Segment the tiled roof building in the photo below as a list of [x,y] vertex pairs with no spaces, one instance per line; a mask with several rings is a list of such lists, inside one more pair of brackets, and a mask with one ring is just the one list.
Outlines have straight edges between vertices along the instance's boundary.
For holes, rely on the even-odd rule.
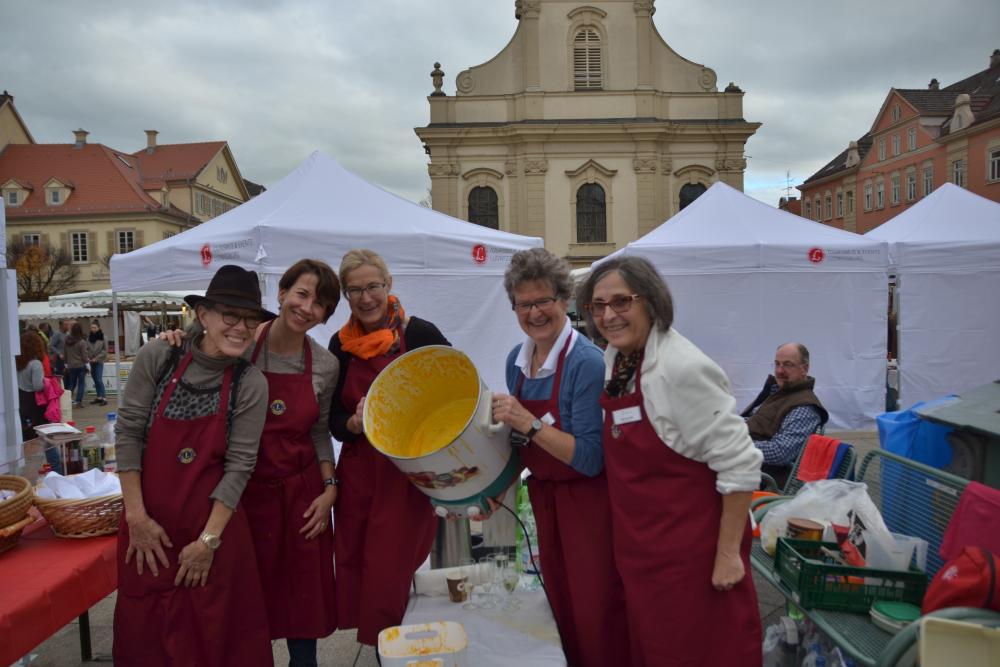
[[13,98],[5,92],[0,98],[0,188],[5,208],[9,244],[17,241],[65,248],[80,271],[74,290],[104,289],[110,282],[107,261],[113,253],[127,252],[170,236],[227,211],[251,197],[226,141],[157,145],[155,131],[147,130],[147,148],[131,153],[87,141],[88,131],[76,130],[73,144],[35,144],[13,106]]
[[927,89],[890,89],[869,131],[810,177],[798,188],[802,193],[802,216],[863,234],[888,220],[945,182],[952,182],[1000,203],[1000,48],[991,53],[988,68],[943,88],[933,78]]

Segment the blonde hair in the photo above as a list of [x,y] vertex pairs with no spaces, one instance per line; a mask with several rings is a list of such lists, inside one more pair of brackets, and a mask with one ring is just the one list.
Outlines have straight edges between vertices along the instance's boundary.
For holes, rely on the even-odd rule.
[[339,276],[341,288],[346,291],[347,285],[347,276],[350,272],[367,265],[373,266],[379,270],[387,286],[391,286],[392,278],[388,268],[382,257],[375,252],[369,249],[360,248],[349,250],[342,259],[339,269]]

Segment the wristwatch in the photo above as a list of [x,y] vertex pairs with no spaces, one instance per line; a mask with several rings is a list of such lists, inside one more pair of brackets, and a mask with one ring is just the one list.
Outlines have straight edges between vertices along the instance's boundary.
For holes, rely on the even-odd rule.
[[339,484],[339,480],[335,476],[333,477],[324,479],[323,482],[324,487],[329,486],[336,486]]
[[200,541],[213,551],[217,550],[221,545],[221,538],[217,535],[204,531],[199,537]]
[[536,418],[531,423],[531,427],[529,431],[525,434],[526,438],[530,440],[532,438],[543,428],[544,424],[540,419]]

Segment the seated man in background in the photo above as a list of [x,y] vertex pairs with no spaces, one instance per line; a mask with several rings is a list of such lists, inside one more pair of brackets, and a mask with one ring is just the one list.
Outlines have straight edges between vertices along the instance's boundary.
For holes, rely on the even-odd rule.
[[773,375],[769,375],[763,389],[751,405],[740,414],[746,421],[753,442],[762,452],[764,456],[762,471],[772,476],[778,484],[778,489],[783,488],[794,463],[809,436],[828,420],[829,415],[813,391],[815,380],[809,374],[809,351],[800,342],[781,345],[776,352]]

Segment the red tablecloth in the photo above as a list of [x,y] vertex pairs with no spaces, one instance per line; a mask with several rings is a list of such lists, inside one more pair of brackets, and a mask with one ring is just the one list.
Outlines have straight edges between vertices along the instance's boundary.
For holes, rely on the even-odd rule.
[[38,521],[27,529],[13,549],[0,555],[0,665],[10,665],[115,590],[117,586],[116,551],[117,535],[78,539],[57,538],[43,521]]

